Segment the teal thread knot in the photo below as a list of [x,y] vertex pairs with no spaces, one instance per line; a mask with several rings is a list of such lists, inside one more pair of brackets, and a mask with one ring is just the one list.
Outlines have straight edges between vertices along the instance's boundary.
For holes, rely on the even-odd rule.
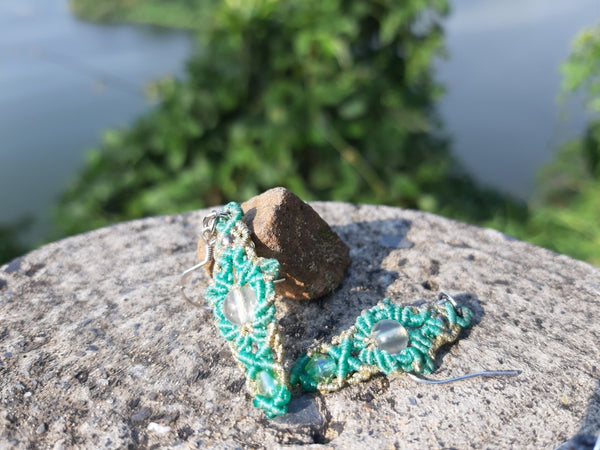
[[267,418],[272,418],[276,416],[287,414],[287,406],[291,398],[291,394],[285,385],[280,385],[278,389],[273,397],[269,397],[258,394],[253,401],[254,406],[265,411]]
[[222,212],[225,213],[225,217],[220,217],[216,225],[216,230],[221,233],[228,234],[235,225],[243,216],[243,211],[240,205],[236,202],[230,202],[224,207]]

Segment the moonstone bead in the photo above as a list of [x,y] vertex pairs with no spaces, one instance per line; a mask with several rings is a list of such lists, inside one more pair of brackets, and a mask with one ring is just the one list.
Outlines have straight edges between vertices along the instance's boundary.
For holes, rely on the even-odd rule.
[[271,398],[274,397],[278,390],[279,385],[275,379],[270,372],[266,371],[260,371],[257,375],[256,380],[256,384],[259,395]]
[[396,321],[389,319],[378,321],[372,328],[371,335],[375,340],[378,348],[389,353],[391,355],[398,355],[402,350],[408,346],[409,338],[406,328]]
[[335,375],[337,367],[333,359],[327,355],[319,353],[315,353],[310,359],[305,366],[304,371],[316,382],[329,382]]
[[241,287],[237,285],[233,285],[232,289],[228,293],[225,298],[223,306],[224,315],[230,322],[237,325],[241,325],[245,323],[254,321],[255,317],[255,311],[258,303],[255,291],[248,285]]

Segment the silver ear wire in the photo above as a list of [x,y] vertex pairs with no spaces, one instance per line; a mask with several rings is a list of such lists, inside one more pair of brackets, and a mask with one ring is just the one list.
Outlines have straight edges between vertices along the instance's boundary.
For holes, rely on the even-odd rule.
[[[519,370],[506,370],[502,371],[487,371],[477,372],[451,378],[439,380],[434,380],[415,375],[416,374],[408,374],[411,379],[418,382],[428,384],[445,384],[476,377],[511,376],[516,376],[523,372]],[[454,308],[459,311],[457,303],[449,293],[441,291],[438,298],[440,303],[447,301],[451,303]]]
[[210,306],[203,305],[194,301],[189,298],[185,292],[185,284],[191,273],[197,269],[202,267],[211,261],[205,259],[204,261],[189,268],[182,273],[180,280],[180,289],[181,293],[185,300],[194,306],[204,310],[211,310]]
[[429,384],[445,384],[462,380],[482,376],[482,377],[505,376],[515,376],[520,374],[523,372],[520,370],[505,370],[503,371],[489,371],[477,372],[464,375],[452,378],[445,379],[439,380],[434,380],[426,378],[409,373],[408,372],[408,376],[415,381],[422,383]]
[[202,222],[203,228],[201,232],[201,236],[205,243],[205,256],[203,261],[189,268],[182,273],[179,284],[181,293],[185,300],[194,306],[204,310],[211,310],[210,307],[195,302],[188,297],[185,292],[185,284],[191,273],[197,269],[209,264],[213,259],[213,251],[215,240],[216,222],[219,217],[226,217],[226,213],[213,210],[212,212],[203,218]]

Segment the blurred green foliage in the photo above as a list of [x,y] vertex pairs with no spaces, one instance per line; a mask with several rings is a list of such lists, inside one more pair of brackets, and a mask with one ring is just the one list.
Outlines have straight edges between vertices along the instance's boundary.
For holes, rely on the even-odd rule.
[[432,59],[443,51],[442,21],[448,9],[446,0],[368,0],[361,2],[345,0],[230,0],[216,3],[211,13],[211,26],[199,31],[201,51],[190,59],[186,81],[164,80],[153,86],[162,103],[130,129],[107,132],[101,148],[90,153],[87,166],[62,199],[57,209],[58,224],[68,235],[125,219],[176,212],[248,198],[276,185],[286,186],[306,200],[317,199],[390,204],[422,209],[483,224],[493,218],[498,225],[526,218],[527,208],[492,191],[479,188],[459,168],[450,155],[448,141],[440,132],[433,105],[443,90],[432,80]]
[[[390,204],[436,212],[454,218],[490,226],[545,247],[600,265],[600,26],[583,31],[575,40],[572,53],[564,67],[563,97],[582,90],[593,115],[585,136],[564,145],[540,176],[539,191],[531,209],[493,191],[479,187],[461,171],[451,156],[433,106],[443,90],[432,80],[432,59],[443,52],[442,20],[447,11],[447,1],[391,0],[356,2],[333,0],[294,2],[282,0],[230,0],[210,5],[210,24],[199,28],[201,51],[190,59],[186,81],[162,80],[151,87],[161,100],[160,106],[130,129],[107,132],[101,147],[89,154],[88,164],[57,207],[57,219],[64,233],[71,234],[126,219],[175,212],[247,198],[276,185],[286,186],[307,200],[318,199]],[[148,14],[160,1],[130,2],[130,6],[150,5],[123,13],[125,20],[162,22]],[[71,0],[97,12],[110,5],[78,0]],[[194,9],[194,1],[169,3]],[[183,18],[179,25],[190,26]]]
[[595,26],[585,29],[579,33],[573,41],[571,54],[566,62],[562,65],[563,79],[562,93],[568,94],[580,90],[586,94],[588,109],[593,113],[600,113],[600,23]]
[[193,29],[203,28],[207,26],[206,21],[210,18],[209,12],[217,0],[173,0],[169,1],[159,0],[70,0],[70,9],[79,18],[92,21],[109,22],[130,22],[155,25],[157,26]]
[[10,223],[6,223],[0,224],[0,265],[17,257],[27,251],[27,247],[22,242],[22,235],[28,229],[31,224],[31,220],[28,218],[24,218]]

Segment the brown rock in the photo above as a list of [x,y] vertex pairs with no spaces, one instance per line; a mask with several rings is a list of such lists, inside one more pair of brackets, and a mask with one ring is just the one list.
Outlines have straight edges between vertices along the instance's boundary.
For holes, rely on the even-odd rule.
[[276,289],[281,296],[296,299],[315,299],[330,293],[340,284],[351,261],[348,247],[321,217],[306,203],[287,189],[279,187],[270,190],[243,203],[242,207],[245,213],[244,220],[253,234],[258,256],[277,259],[281,265],[280,278],[286,278],[284,282],[276,284]]
[[[287,189],[279,187],[270,190],[249,200],[241,205],[245,214],[243,219],[251,231],[258,256],[277,259],[281,265],[280,276],[284,281],[275,285],[278,293],[282,296],[298,300],[319,298],[333,291],[343,279],[346,270],[350,264],[349,248],[319,215],[306,203]],[[204,260],[204,243],[201,238],[198,244],[198,258]]]

